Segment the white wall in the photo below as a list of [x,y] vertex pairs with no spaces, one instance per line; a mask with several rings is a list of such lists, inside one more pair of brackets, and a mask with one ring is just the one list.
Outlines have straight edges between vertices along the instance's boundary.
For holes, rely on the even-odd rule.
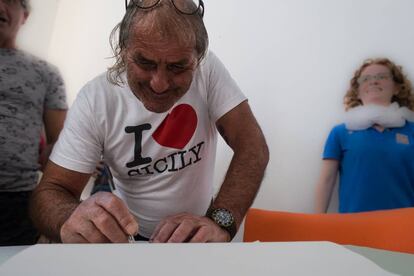
[[50,45],[49,60],[58,65],[65,80],[68,93],[68,100],[71,105],[81,87],[88,81],[97,75],[105,71],[112,61],[108,58],[112,56],[111,49],[109,45],[109,35],[112,29],[122,18],[124,10],[124,0],[60,0],[59,8],[57,12],[55,26]]
[[[364,58],[376,56],[388,56],[403,65],[412,78],[414,70],[414,33],[409,26],[414,26],[414,18],[411,13],[414,8],[414,2],[407,0],[334,0],[263,0],[255,1],[233,0],[206,0],[205,22],[209,31],[211,47],[223,61],[248,97],[251,105],[264,131],[270,148],[271,158],[264,182],[255,203],[256,207],[284,210],[310,212],[313,204],[313,192],[319,169],[322,147],[327,134],[333,124],[339,122],[343,113],[342,98],[353,72]],[[50,47],[50,59],[59,65],[67,83],[70,102],[85,82],[104,70],[113,61],[106,59],[111,53],[108,41],[109,33],[124,13],[124,2],[119,0],[61,0]],[[221,140],[218,153],[217,174],[214,182],[219,185],[225,172],[224,165],[230,161],[231,153]]]
[[[410,78],[413,79],[414,67],[414,31],[412,33],[414,2],[407,0],[334,0],[262,0],[258,1],[218,0],[207,0],[206,5],[206,20],[211,39],[211,47],[222,59],[249,98],[252,107],[265,133],[271,153],[271,158],[263,184],[254,206],[262,208],[304,212],[312,212],[314,187],[319,173],[321,151],[328,132],[333,124],[339,122],[343,114],[342,99],[354,71],[365,58],[379,56],[388,56],[403,65]],[[229,160],[230,152],[221,144],[218,153],[218,160]],[[218,165],[219,176],[224,174],[224,166]],[[336,198],[331,208],[335,209]]]
[[30,0],[32,10],[26,22],[23,26],[18,35],[17,41],[18,47],[38,56],[45,59],[48,59],[49,47],[52,34],[55,24],[55,19],[58,6],[60,0]]
[[[250,104],[265,133],[270,148],[271,158],[263,184],[255,202],[254,207],[302,212],[312,212],[313,193],[319,170],[322,147],[327,134],[334,123],[340,122],[343,114],[342,99],[353,72],[366,57],[386,56],[403,65],[410,78],[414,80],[414,33],[411,28],[414,24],[414,0],[260,0],[256,1],[236,0],[205,0],[205,20],[210,36],[211,48],[224,62],[249,99]],[[120,0],[59,0],[59,7],[49,47],[49,59],[60,67],[67,84],[70,103],[84,83],[103,70],[112,62],[106,59],[111,53],[108,41],[109,34],[113,27],[121,18],[124,11],[124,3]],[[221,182],[232,153],[221,140],[219,147],[215,180],[216,186]]]

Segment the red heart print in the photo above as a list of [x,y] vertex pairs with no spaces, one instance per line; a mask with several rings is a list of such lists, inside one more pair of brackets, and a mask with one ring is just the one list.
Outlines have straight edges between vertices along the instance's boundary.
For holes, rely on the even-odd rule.
[[186,104],[180,104],[173,109],[167,116],[152,135],[153,138],[161,145],[167,147],[179,149],[183,149],[191,139],[194,133],[197,126],[197,115],[194,109],[190,105]]

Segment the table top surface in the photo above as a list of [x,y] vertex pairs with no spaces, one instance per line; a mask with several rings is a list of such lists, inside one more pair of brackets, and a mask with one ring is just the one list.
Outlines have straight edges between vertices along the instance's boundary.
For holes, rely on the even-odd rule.
[[[146,254],[149,259],[154,252],[154,256],[169,256],[166,258],[180,258],[173,255],[181,254],[185,258],[193,257],[190,255],[195,255],[195,263],[198,264],[197,255],[201,258],[200,263],[208,264],[210,258],[217,261],[213,256],[226,256],[230,254],[242,255],[247,251],[254,255],[248,255],[232,260],[227,260],[224,266],[228,266],[228,261],[232,262],[243,261],[254,261],[255,255],[262,255],[260,260],[264,259],[271,260],[280,260],[289,263],[284,257],[291,254],[291,258],[297,258],[296,262],[302,262],[304,266],[303,271],[310,262],[317,262],[317,259],[307,261],[316,252],[324,258],[329,258],[329,252],[341,251],[348,251],[355,255],[371,262],[385,271],[383,275],[414,275],[414,254],[408,254],[388,251],[356,246],[342,246],[326,242],[303,242],[301,243],[249,243],[211,244],[206,246],[185,244],[183,245],[177,245],[171,248],[160,245],[145,244],[144,246],[136,245],[95,245],[91,246],[79,245],[47,245],[25,246],[0,247],[0,273],[2,267],[11,263],[18,257],[22,256],[30,250],[37,250],[35,254],[44,255],[44,259],[37,260],[33,259],[33,263],[37,264],[54,257],[60,254],[66,260],[71,258],[75,255],[80,255],[84,254],[86,258],[90,258],[91,254],[105,263],[105,256],[112,260],[111,252],[115,251],[120,255],[125,254],[122,259],[129,255],[139,256],[142,260]],[[339,261],[334,266],[346,264],[343,256],[339,255],[328,261],[331,262]],[[20,261],[30,267],[27,261],[31,261],[33,257],[27,256],[26,262],[24,259]],[[292,275],[300,275],[300,269],[295,271]],[[245,273],[250,269],[258,269],[253,267],[246,267]],[[193,253],[186,257],[188,249]],[[350,275],[348,270],[342,275]],[[267,275],[265,270],[261,275]],[[242,272],[241,275],[250,275]],[[65,261],[60,264],[65,266]],[[136,259],[132,262],[136,265]],[[20,265],[14,265],[20,269]],[[15,275],[25,275],[18,273]],[[40,273],[32,275],[42,275]],[[320,275],[326,275],[322,272]],[[113,275],[109,273],[104,275]],[[308,249],[309,253],[305,253]]]

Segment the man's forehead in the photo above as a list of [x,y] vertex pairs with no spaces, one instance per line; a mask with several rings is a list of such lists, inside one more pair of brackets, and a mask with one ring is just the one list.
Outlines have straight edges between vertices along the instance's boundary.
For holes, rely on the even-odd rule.
[[135,57],[141,57],[149,60],[156,61],[176,62],[189,61],[189,62],[196,58],[196,52],[195,47],[190,46],[186,45],[180,45],[173,41],[156,41],[150,42],[148,41],[144,42],[139,40],[135,40],[130,42],[127,48],[127,52]]
[[175,53],[165,52],[152,51],[154,52],[141,51],[137,49],[131,53],[134,58],[138,58],[145,59],[149,61],[167,63],[191,63],[195,61],[196,57],[194,53],[192,52],[179,52]]
[[175,56],[180,55],[192,55],[196,50],[196,39],[193,33],[189,30],[177,29],[175,24],[169,25],[167,26],[158,22],[152,22],[148,16],[145,20],[139,20],[134,22],[130,29],[130,31],[127,46],[127,50],[138,50],[148,56],[153,53],[165,55],[171,55]]

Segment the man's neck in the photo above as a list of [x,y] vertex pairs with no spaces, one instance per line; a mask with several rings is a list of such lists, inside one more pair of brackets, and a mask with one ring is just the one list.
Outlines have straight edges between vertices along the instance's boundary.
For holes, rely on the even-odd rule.
[[16,45],[15,40],[3,39],[0,38],[0,48],[9,49],[17,49]]

